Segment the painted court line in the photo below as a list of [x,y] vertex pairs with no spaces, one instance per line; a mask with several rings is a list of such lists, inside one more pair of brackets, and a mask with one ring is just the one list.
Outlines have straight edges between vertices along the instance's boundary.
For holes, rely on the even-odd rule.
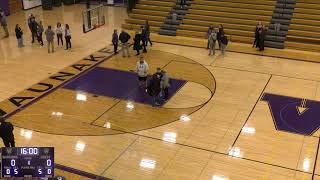
[[243,128],[246,124],[252,114],[255,109],[256,106],[262,97],[264,92],[268,85],[272,77],[272,75],[270,75],[270,76],[262,91],[261,92],[260,96],[259,97],[253,107],[246,120],[241,128],[241,129],[238,134],[231,147],[231,149],[233,148],[237,141],[241,133]]
[[97,180],[113,180],[105,177],[100,176],[90,173],[76,169],[62,165],[58,164],[55,164],[55,168],[71,173],[79,175],[83,177],[84,177]]
[[316,155],[314,163],[314,166],[312,174],[312,180],[313,180],[316,174],[316,169],[318,156],[320,143],[320,138],[317,139],[319,139],[318,142],[317,148]]

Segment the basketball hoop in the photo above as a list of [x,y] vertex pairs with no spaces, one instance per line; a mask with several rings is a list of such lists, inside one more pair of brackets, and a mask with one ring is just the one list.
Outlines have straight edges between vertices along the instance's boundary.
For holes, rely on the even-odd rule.
[[91,8],[84,10],[82,14],[83,18],[83,32],[86,33],[102,26],[105,24],[104,7],[103,5],[99,5],[99,6]]

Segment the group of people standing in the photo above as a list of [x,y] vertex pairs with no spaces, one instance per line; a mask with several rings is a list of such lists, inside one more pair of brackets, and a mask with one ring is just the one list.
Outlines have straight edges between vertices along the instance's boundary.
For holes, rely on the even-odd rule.
[[138,76],[139,83],[139,87],[144,89],[145,88],[147,93],[151,96],[152,96],[152,105],[155,106],[159,106],[161,103],[161,101],[167,101],[169,96],[170,78],[167,72],[158,67],[156,72],[152,76],[148,77],[149,70],[149,66],[142,56],[141,56],[139,61],[137,62],[136,67],[136,72]]
[[63,38],[63,32],[65,38],[66,46],[65,50],[71,50],[71,33],[70,28],[68,24],[66,24],[64,30],[60,22],[58,22],[56,27],[55,32],[53,31],[51,26],[49,25],[45,32],[46,38],[48,45],[48,53],[52,52],[53,54],[54,50],[54,37],[56,33],[58,46],[60,46],[61,44],[62,48],[64,43],[62,36]]
[[140,31],[136,31],[135,36],[133,40],[134,42],[133,49],[136,50],[137,54],[136,54],[137,56],[140,55],[140,50],[144,49],[143,50],[143,53],[147,53],[147,49],[146,48],[148,45],[149,42],[152,47],[152,42],[150,38],[150,26],[148,22],[148,20],[146,20],[145,24],[140,27]]
[[[53,53],[54,51],[54,42],[53,44],[55,34],[56,34],[58,43],[58,47],[59,46],[61,41],[61,46],[63,46],[63,34],[65,35],[66,47],[65,51],[66,50],[71,49],[71,33],[70,28],[68,24],[65,25],[65,28],[63,28],[60,22],[57,23],[55,31],[53,30],[51,25],[49,25],[45,31],[45,33],[44,30],[42,23],[42,21],[37,22],[35,16],[32,14],[30,14],[28,20],[28,25],[31,32],[32,38],[32,42],[33,44],[36,37],[41,47],[44,45],[42,38],[42,35],[44,31],[46,37],[48,48],[48,53]],[[17,27],[16,29],[16,35],[17,33]],[[18,27],[19,25],[15,26]],[[19,28],[18,31],[19,33]]]
[[[144,90],[152,97],[152,106],[159,106],[163,101],[167,101],[169,96],[170,78],[166,71],[161,69],[162,68],[157,68],[157,72],[150,76],[149,75],[149,66],[145,59],[141,55],[140,58],[136,65],[136,71],[138,78],[139,83],[138,86]],[[141,26],[139,31],[136,31],[133,41],[134,41],[133,45],[133,49],[137,52],[136,55],[140,55],[140,49],[143,53],[147,53],[147,47],[149,42],[152,47],[152,42],[150,38],[150,26],[147,19],[145,25]],[[112,37],[112,43],[114,47],[114,53],[117,54],[118,52],[119,40],[122,46],[122,57],[130,57],[129,50],[129,41],[131,37],[128,33],[122,30],[119,36],[117,30],[114,30]]]
[[[143,50],[143,53],[147,53],[147,47],[149,42],[151,47],[152,46],[152,42],[150,38],[150,26],[148,22],[148,20],[147,19],[144,25],[140,27],[140,31],[136,31],[133,41],[134,41],[133,48],[137,53],[136,56],[140,55],[140,50]],[[129,48],[129,41],[131,38],[131,37],[128,33],[123,30],[121,32],[119,36],[117,30],[114,30],[114,32],[112,36],[112,43],[114,47],[114,51],[117,55],[118,51],[118,47],[119,43],[119,39],[122,45],[122,49],[123,57],[127,57],[126,56],[130,57]]]
[[225,33],[224,30],[223,26],[221,23],[218,28],[218,30],[214,30],[216,29],[212,26],[214,25],[210,25],[207,32],[208,43],[207,44],[207,49],[209,49],[209,56],[211,55],[215,55],[215,51],[216,41],[218,41],[218,44],[221,51],[221,54],[224,55],[225,53],[226,46],[228,45],[228,38]]
[[265,50],[264,49],[264,43],[267,32],[267,29],[265,25],[264,25],[260,22],[258,22],[257,26],[256,24],[255,33],[255,39],[253,43],[253,47],[257,48],[261,51]]
[[[53,42],[55,33],[57,36],[58,41],[58,45],[59,47],[61,41],[61,46],[63,46],[63,33],[65,36],[66,46],[66,50],[71,49],[71,33],[70,28],[68,24],[65,25],[65,28],[62,27],[61,23],[58,22],[54,33],[51,26],[49,25],[47,29],[44,32],[44,27],[42,23],[42,21],[36,21],[35,15],[31,14],[30,14],[27,20],[27,22],[31,35],[32,40],[31,43],[35,43],[35,39],[37,40],[40,46],[40,47],[44,46],[43,37],[43,33],[45,34],[48,46],[48,53],[54,52],[54,46]],[[15,34],[17,39],[18,47],[20,48],[24,47],[23,42],[23,31],[20,25],[16,23],[15,30]],[[0,10],[0,19],[1,25],[3,28],[5,32],[5,37],[9,37],[9,31],[8,33],[7,22],[6,17],[3,11]]]
[[[207,49],[209,49],[209,56],[211,55],[215,55],[215,49],[216,41],[218,41],[218,44],[221,51],[221,54],[224,55],[225,51],[225,49],[228,43],[228,39],[226,35],[225,34],[224,29],[222,24],[220,24],[217,31],[216,31],[212,25],[209,26],[207,33],[208,42],[207,43]],[[262,51],[264,50],[264,43],[267,32],[267,27],[260,22],[259,22],[256,27],[255,30],[255,39],[253,43],[253,47],[255,47]],[[280,24],[279,27],[278,29],[280,29]]]

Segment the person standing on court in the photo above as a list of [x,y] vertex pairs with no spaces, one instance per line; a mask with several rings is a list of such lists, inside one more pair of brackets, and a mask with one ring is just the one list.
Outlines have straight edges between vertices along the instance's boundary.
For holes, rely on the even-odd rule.
[[141,26],[141,39],[143,47],[143,53],[146,53],[147,51],[146,47],[147,45],[148,39],[148,35],[146,29],[143,28],[143,26]]
[[224,55],[225,54],[225,50],[228,44],[228,40],[227,36],[223,33],[221,37],[221,54]]
[[31,31],[32,37],[32,43],[34,43],[34,39],[36,38],[37,34],[37,23],[34,16],[32,15],[30,18],[30,25],[29,26]]
[[209,38],[209,57],[212,53],[212,55],[215,55],[215,47],[217,38],[217,34],[214,29],[211,31],[211,35],[210,33],[208,40]]
[[5,146],[6,147],[15,147],[15,143],[13,131],[14,129],[13,125],[9,122],[5,122],[3,118],[1,118],[0,123],[0,135],[2,139]]
[[138,77],[139,83],[139,87],[145,87],[149,69],[148,63],[146,62],[142,56],[141,56],[139,61],[137,62],[136,66],[136,70]]
[[66,45],[66,49],[64,50],[66,50],[70,49],[71,51],[71,33],[70,28],[68,24],[66,24],[65,27],[65,35]]
[[123,57],[127,57],[126,56],[130,57],[129,50],[129,39],[131,38],[129,34],[123,30],[122,30],[119,36],[119,39],[122,45],[122,49]]
[[159,67],[157,67],[155,74],[159,75],[160,77],[161,78],[162,78],[162,74],[163,75],[161,71],[161,68]]
[[56,32],[57,37],[58,47],[60,44],[60,40],[61,42],[61,46],[63,46],[63,30],[62,26],[60,22],[57,23]]
[[4,31],[5,35],[4,37],[6,38],[9,37],[9,33],[8,28],[6,16],[3,10],[2,12],[1,10],[0,15],[0,23]]
[[163,97],[162,95],[162,98],[166,101],[167,101],[169,96],[170,79],[170,78],[167,72],[163,70],[161,71],[162,75],[160,85]]
[[255,28],[255,39],[253,43],[253,46],[251,47],[256,47],[256,49],[259,45],[259,40],[262,27],[262,23],[259,21]]
[[32,24],[31,22],[33,21],[31,19],[33,18],[33,14],[30,14],[28,17],[27,21],[30,32],[32,33],[31,23]]
[[140,55],[141,46],[140,41],[141,43],[141,35],[137,30],[135,33],[135,36],[133,40],[134,40],[133,50],[136,50],[137,53],[136,56]]
[[23,47],[23,37],[22,39],[23,33],[19,25],[20,24],[16,24],[15,31],[18,44],[18,47],[21,48]]
[[150,26],[148,22],[148,21],[147,19],[144,25],[144,28],[147,33],[147,41],[146,46],[148,46],[148,41],[150,44],[150,46],[152,46],[152,42],[150,38]]
[[259,37],[259,43],[258,41],[259,45],[259,51],[263,51],[264,49],[264,45],[265,37],[267,33],[267,29],[266,29],[265,25],[262,25],[262,29],[260,30]]
[[221,24],[220,24],[218,29],[217,38],[219,47],[221,50],[221,39],[224,34],[225,34],[223,25]]
[[118,38],[119,40],[117,30],[115,29],[113,34],[112,37],[112,43],[114,47],[114,52],[115,54],[119,53],[117,52],[118,46],[118,40],[119,42]]
[[160,97],[159,97],[161,90],[160,83],[161,85],[161,79],[160,74],[155,73],[155,75],[154,73],[149,81],[148,80],[147,87],[147,92],[151,97],[152,95],[152,106],[159,106],[160,104]]
[[37,39],[41,47],[44,45],[42,36],[44,29],[42,23],[42,21],[39,21],[39,23],[37,23]]
[[53,42],[55,33],[53,31],[51,27],[52,26],[48,26],[48,27],[45,32],[46,38],[48,45],[48,53],[54,52],[54,46]]
[[208,41],[207,44],[207,49],[209,49],[209,42],[212,31],[214,30],[213,25],[210,25],[207,31],[207,37]]

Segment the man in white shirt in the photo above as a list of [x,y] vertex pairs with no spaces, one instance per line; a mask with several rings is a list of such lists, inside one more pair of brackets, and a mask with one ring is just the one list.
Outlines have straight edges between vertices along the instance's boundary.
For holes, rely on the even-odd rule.
[[141,56],[139,61],[137,62],[136,69],[137,75],[138,73],[139,86],[145,87],[146,82],[149,69],[149,67],[147,63],[143,58],[142,56]]

